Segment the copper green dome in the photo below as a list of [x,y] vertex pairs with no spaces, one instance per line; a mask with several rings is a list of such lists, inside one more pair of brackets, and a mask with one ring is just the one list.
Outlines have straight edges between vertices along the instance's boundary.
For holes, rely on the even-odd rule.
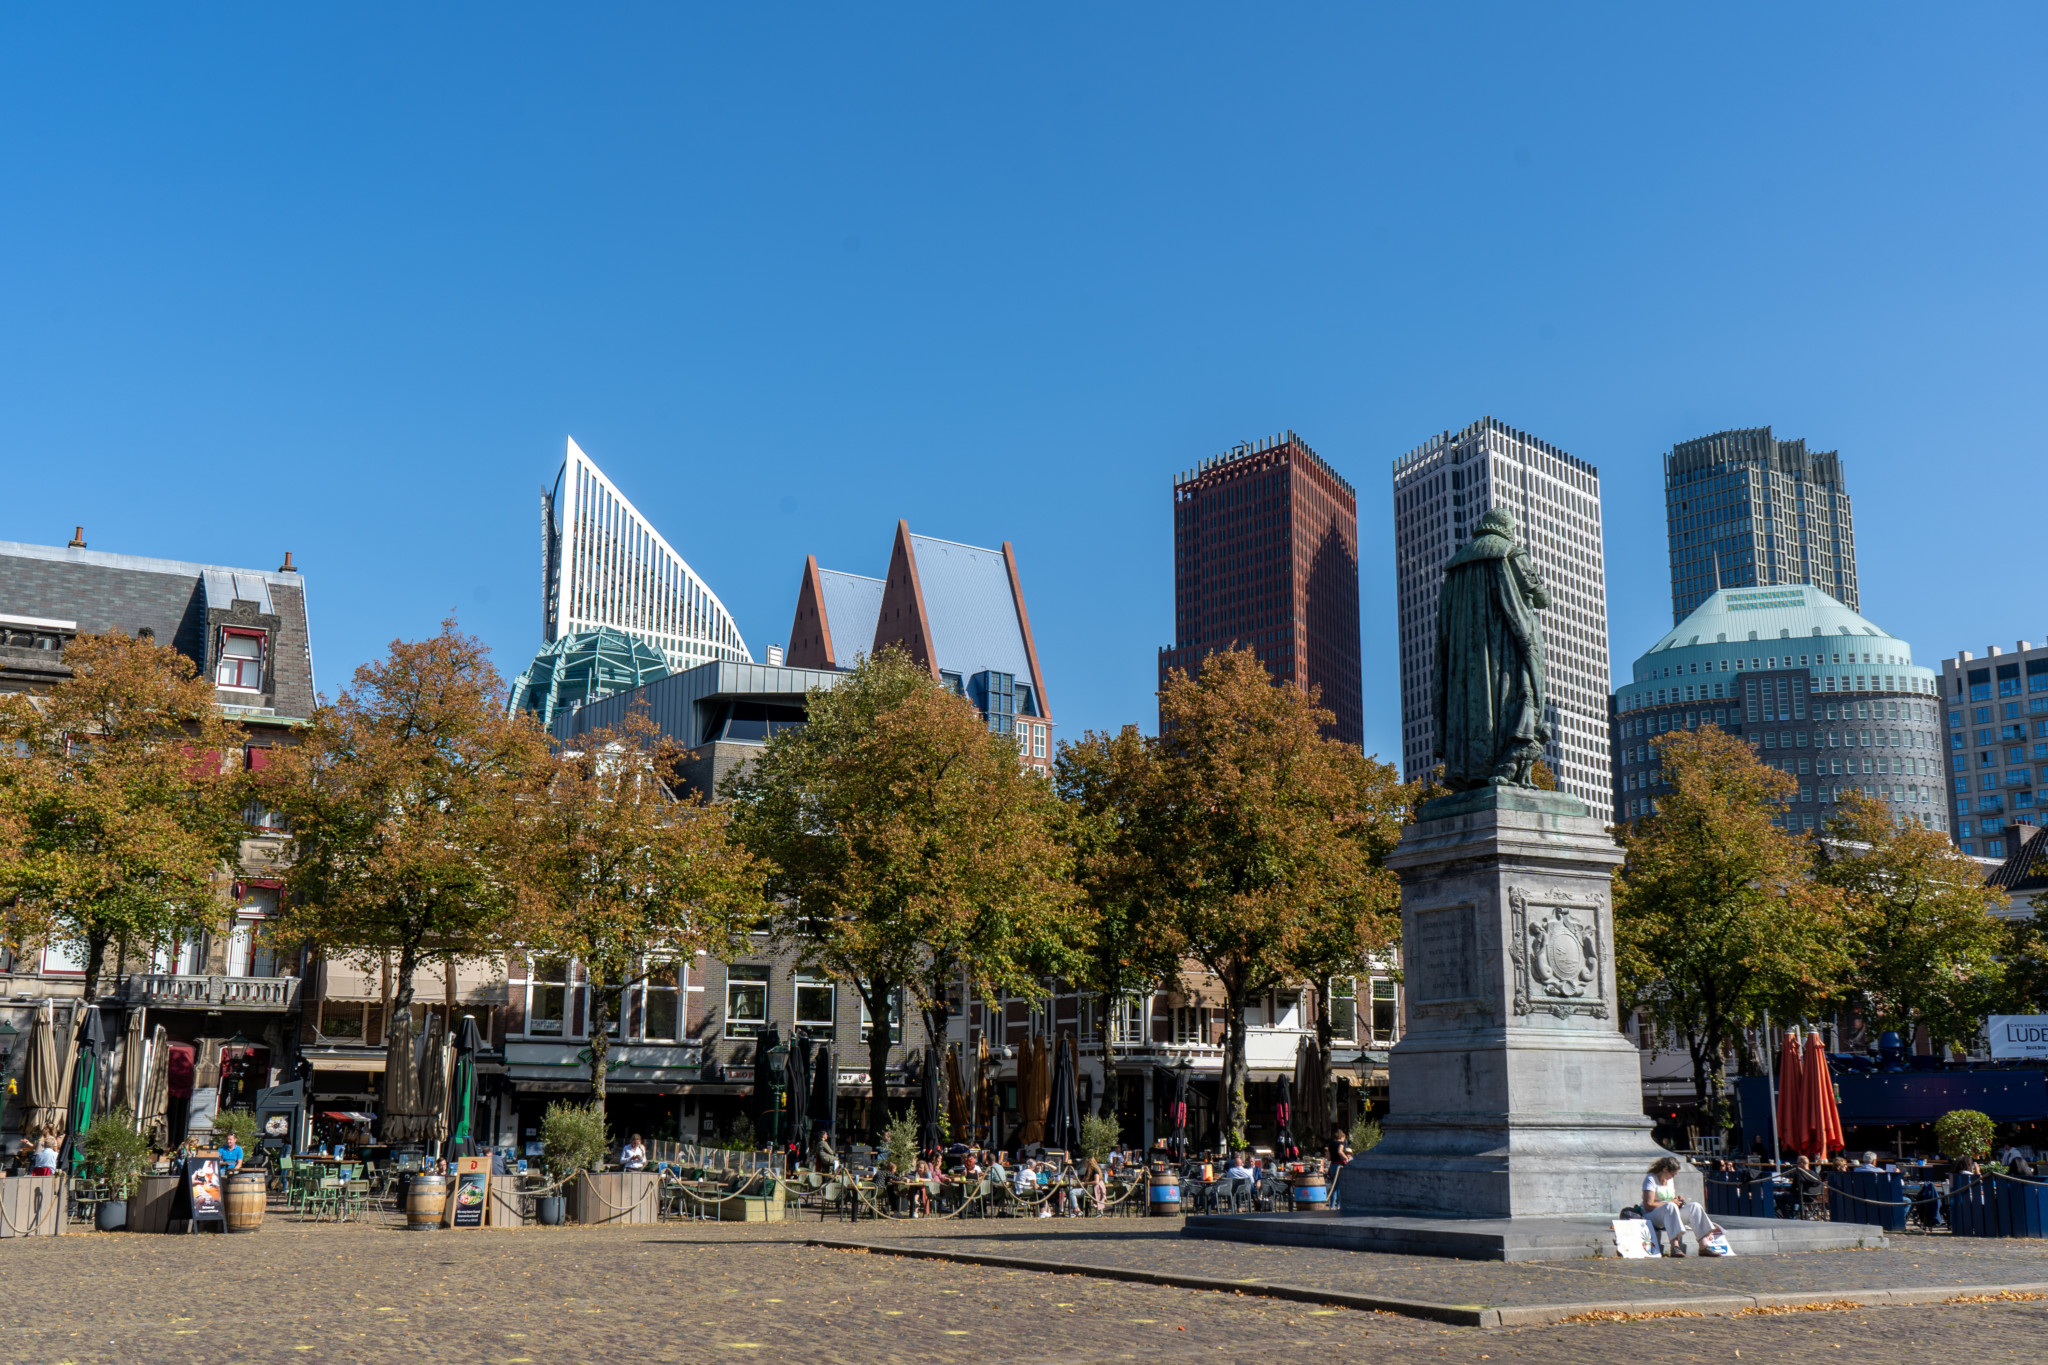
[[542,647],[511,687],[507,714],[522,709],[535,713],[546,727],[559,710],[574,710],[603,697],[669,676],[670,670],[663,656],[651,646],[610,626],[567,635]]

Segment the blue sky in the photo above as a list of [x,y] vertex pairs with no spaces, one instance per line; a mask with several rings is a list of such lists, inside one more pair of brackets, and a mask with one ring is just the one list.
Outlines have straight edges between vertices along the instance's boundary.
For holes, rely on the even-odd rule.
[[924,534],[1015,547],[1062,732],[1154,719],[1155,649],[1171,641],[1170,477],[1239,440],[1294,428],[1360,489],[1367,748],[1399,754],[1388,465],[1431,433],[1490,413],[1598,465],[1604,477],[1612,645],[1618,671],[1670,625],[1659,457],[1675,439],[1756,423],[1843,453],[1855,502],[1864,612],[1915,645],[1920,662],[2048,631],[2024,604],[2042,469],[2044,12],[2031,6],[1486,7],[1172,7],[212,6],[198,16],[132,7],[10,9],[0,20],[0,538],[59,544],[82,522],[93,548],[270,567],[290,548],[308,573],[320,683],[330,694],[392,638],[427,633],[451,607],[516,672],[538,641],[538,494],[572,433],[723,597],[756,653],[786,637],[802,560],[880,573],[898,516]]

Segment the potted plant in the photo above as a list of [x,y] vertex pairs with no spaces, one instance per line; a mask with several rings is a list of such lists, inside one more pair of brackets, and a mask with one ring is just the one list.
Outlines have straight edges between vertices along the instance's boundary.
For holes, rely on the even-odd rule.
[[224,1145],[228,1137],[245,1152],[244,1164],[253,1164],[256,1153],[255,1145],[260,1131],[258,1120],[252,1111],[245,1109],[217,1110],[212,1119],[212,1128],[218,1145]]
[[[558,1103],[549,1105],[541,1124],[544,1166],[556,1182],[567,1181],[583,1171],[601,1167],[609,1148],[605,1117],[600,1104],[581,1105]],[[565,1197],[558,1193],[536,1199],[536,1218],[541,1225],[556,1226],[565,1220]]]
[[108,1184],[112,1196],[100,1204],[96,1214],[96,1227],[101,1231],[119,1231],[127,1226],[127,1204],[154,1159],[148,1135],[137,1130],[133,1114],[123,1106],[101,1116],[90,1124],[82,1138],[83,1153]]

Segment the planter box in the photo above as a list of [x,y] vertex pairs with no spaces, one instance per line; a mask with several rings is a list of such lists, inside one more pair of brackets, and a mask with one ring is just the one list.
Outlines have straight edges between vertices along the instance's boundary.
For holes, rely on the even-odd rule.
[[165,1233],[169,1232],[169,1214],[179,1181],[176,1175],[145,1175],[141,1180],[136,1195],[130,1199],[128,1229],[132,1232]]
[[754,1222],[784,1222],[784,1201],[779,1191],[771,1196],[741,1196],[722,1200],[718,1206],[719,1221]]
[[525,1210],[527,1202],[522,1193],[522,1176],[494,1176],[490,1178],[487,1205],[486,1225],[493,1227],[524,1227],[530,1224]]
[[0,1178],[0,1238],[37,1235],[56,1236],[64,1233],[66,1218],[66,1176],[55,1175]]
[[577,1224],[588,1226],[623,1224],[655,1224],[658,1220],[658,1175],[649,1171],[582,1173],[569,1189],[573,1190],[572,1215]]

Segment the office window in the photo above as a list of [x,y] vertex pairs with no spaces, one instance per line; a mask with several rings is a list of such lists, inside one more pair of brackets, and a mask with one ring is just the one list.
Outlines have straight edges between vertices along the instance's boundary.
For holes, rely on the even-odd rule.
[[1352,976],[1331,977],[1328,984],[1332,1037],[1347,1040],[1355,1039],[1357,1018],[1356,981]]
[[[888,998],[888,1025],[891,1044],[900,1044],[902,1040],[903,994],[900,989],[891,993]],[[874,1022],[866,999],[863,995],[860,999],[860,1033],[862,1042],[868,1041],[872,1037]]]
[[1125,1046],[1140,1045],[1147,1041],[1150,997],[1145,995],[1128,995],[1117,1001],[1112,1011],[1111,1026],[1113,1043]]
[[1398,1019],[1395,982],[1382,978],[1374,978],[1371,983],[1372,1041],[1376,1044],[1395,1042],[1398,1028]]
[[1173,1040],[1175,1045],[1184,1046],[1205,1045],[1208,1040],[1208,1010],[1204,1008],[1183,1006],[1173,1009]]
[[795,1024],[814,1037],[832,1037],[836,1018],[836,988],[831,980],[819,973],[799,970],[795,977]]
[[726,1037],[756,1037],[767,1022],[770,970],[767,966],[749,965],[732,965],[727,970],[726,1005]]
[[641,989],[640,1036],[649,1041],[672,1041],[679,1038],[681,978],[681,964],[671,961],[649,963]]
[[527,1032],[535,1034],[563,1034],[566,1027],[566,1010],[570,964],[567,958],[542,958],[534,961],[528,987]]

